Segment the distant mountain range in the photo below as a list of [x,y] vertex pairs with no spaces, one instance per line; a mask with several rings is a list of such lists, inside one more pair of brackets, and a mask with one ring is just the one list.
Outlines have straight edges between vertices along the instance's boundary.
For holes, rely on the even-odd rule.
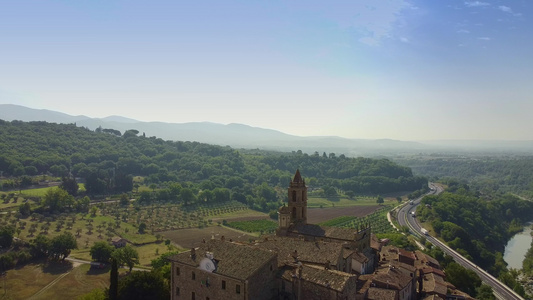
[[526,151],[533,151],[533,141],[518,141],[514,142],[502,141],[443,141],[419,142],[384,139],[371,140],[367,139],[349,139],[333,136],[315,136],[303,137],[286,134],[275,130],[253,127],[241,124],[221,124],[206,122],[174,123],[154,122],[143,122],[120,116],[111,116],[104,118],[92,118],[82,115],[74,116],[54,111],[42,109],[34,109],[22,106],[10,104],[0,104],[0,119],[8,121],[18,120],[23,121],[44,121],[52,123],[73,123],[94,130],[99,127],[118,130],[123,133],[130,129],[135,129],[149,137],[154,136],[167,140],[191,141],[240,148],[285,151],[294,151],[301,150],[306,153],[320,152],[343,154],[350,156],[366,156],[389,155],[408,152],[448,151],[453,149],[466,151],[475,150],[482,150],[501,151],[505,150]]

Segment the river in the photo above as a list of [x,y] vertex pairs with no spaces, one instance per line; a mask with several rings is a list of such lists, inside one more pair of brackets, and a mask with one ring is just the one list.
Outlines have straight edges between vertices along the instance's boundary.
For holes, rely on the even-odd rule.
[[529,223],[525,226],[523,231],[515,235],[510,239],[505,248],[504,257],[505,262],[508,264],[508,268],[521,269],[523,261],[527,252],[531,245],[533,238],[531,235],[531,223]]

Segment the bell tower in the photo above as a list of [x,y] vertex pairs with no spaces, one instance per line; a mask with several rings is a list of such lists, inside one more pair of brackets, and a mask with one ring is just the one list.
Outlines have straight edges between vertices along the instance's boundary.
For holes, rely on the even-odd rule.
[[288,208],[290,212],[290,218],[291,222],[295,223],[303,224],[307,224],[307,188],[305,182],[302,178],[298,168],[293,179],[290,183],[288,190]]

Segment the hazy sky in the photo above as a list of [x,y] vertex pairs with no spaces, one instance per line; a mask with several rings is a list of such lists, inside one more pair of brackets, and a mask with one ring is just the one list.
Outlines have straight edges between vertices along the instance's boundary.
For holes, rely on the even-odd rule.
[[17,0],[0,2],[0,102],[59,111],[73,115],[100,117],[119,115],[144,121],[240,123],[258,127],[269,128],[296,135],[334,135],[352,138],[389,138],[407,140],[445,139],[533,139],[533,0],[478,1],[434,0],[403,1],[391,0],[314,1],[310,0],[261,1],[243,0],[205,1],[89,0],[33,1]]

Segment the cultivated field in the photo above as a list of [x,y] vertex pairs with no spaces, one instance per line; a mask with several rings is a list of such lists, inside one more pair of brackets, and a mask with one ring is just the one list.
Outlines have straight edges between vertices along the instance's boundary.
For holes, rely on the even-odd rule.
[[211,226],[209,227],[200,229],[198,228],[185,229],[161,232],[165,239],[170,239],[174,243],[183,248],[190,249],[188,248],[196,247],[202,243],[202,239],[208,240],[212,238],[219,239],[223,236],[228,240],[247,242],[251,239],[255,239],[258,237],[249,234],[221,226]]
[[358,206],[340,207],[318,208],[314,208],[308,209],[308,215],[307,217],[308,223],[315,224],[327,221],[338,217],[345,216],[363,217],[372,213],[382,206],[376,205],[368,205],[366,206]]

